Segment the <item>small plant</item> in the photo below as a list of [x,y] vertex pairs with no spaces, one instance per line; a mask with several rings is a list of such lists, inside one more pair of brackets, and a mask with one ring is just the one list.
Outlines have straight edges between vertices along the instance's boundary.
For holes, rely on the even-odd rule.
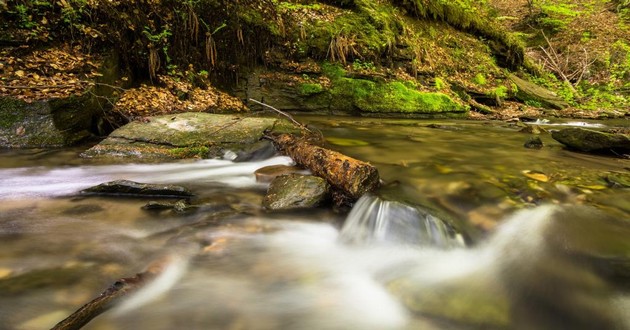
[[504,99],[508,97],[508,88],[505,86],[502,85],[497,87],[490,92],[490,96],[491,95],[499,99]]
[[437,76],[434,80],[434,86],[437,91],[443,90],[446,86],[446,82],[440,78],[438,77]]
[[353,62],[352,66],[353,70],[358,71],[373,71],[376,69],[374,64],[371,62],[362,62],[361,60],[357,59]]
[[473,78],[473,82],[477,84],[478,85],[485,85],[487,82],[486,78],[483,74],[479,73]]

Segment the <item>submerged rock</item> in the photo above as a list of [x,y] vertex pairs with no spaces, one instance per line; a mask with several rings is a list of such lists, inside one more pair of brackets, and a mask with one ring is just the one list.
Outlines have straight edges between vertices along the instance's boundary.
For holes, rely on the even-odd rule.
[[519,130],[519,132],[523,133],[534,134],[538,134],[547,133],[547,130],[544,129],[537,125],[526,125],[526,126]]
[[589,129],[579,128],[567,128],[561,130],[552,132],[552,137],[557,141],[572,149],[585,152],[597,152],[620,153],[630,152],[630,136],[619,133],[609,133],[597,131]]
[[533,136],[535,137],[531,137],[525,142],[524,147],[530,149],[541,149],[544,145],[542,141],[539,136]]
[[235,115],[224,115],[204,113],[182,113],[180,114],[151,117],[142,122],[132,122],[112,132],[107,139],[83,153],[82,156],[87,158],[98,157],[132,158],[136,159],[163,160],[189,158],[208,158],[221,157],[228,149],[238,154],[242,150],[251,151],[251,145],[257,143],[263,136],[267,130],[281,131],[292,130],[288,121],[274,118],[246,117]]
[[126,195],[141,196],[164,197],[192,197],[194,194],[184,187],[175,185],[157,184],[151,184],[139,183],[127,180],[117,180],[98,185],[93,187],[82,190],[81,193],[85,194],[106,195]]
[[271,184],[266,195],[263,200],[263,207],[269,210],[284,210],[306,208],[311,208],[317,206],[326,199],[330,186],[323,178],[309,175],[290,174],[280,176],[274,179]]
[[173,203],[168,203],[155,201],[151,201],[144,205],[141,209],[148,211],[154,211],[171,210],[176,213],[180,214],[191,213],[199,209],[199,205],[191,205],[185,200],[179,200]]

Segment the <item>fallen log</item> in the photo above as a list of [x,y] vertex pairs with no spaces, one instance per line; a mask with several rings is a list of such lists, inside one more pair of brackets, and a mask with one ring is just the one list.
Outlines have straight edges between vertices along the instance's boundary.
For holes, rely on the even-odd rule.
[[80,329],[94,318],[115,306],[125,297],[132,293],[136,292],[154,279],[163,272],[168,260],[166,259],[161,259],[149,266],[146,271],[139,273],[132,277],[119,279],[104,291],[96,298],[81,307],[65,319],[56,324],[51,330],[76,330]]
[[308,169],[315,175],[325,179],[335,188],[341,190],[344,194],[353,199],[357,199],[364,194],[374,190],[379,186],[379,175],[377,169],[368,163],[349,157],[338,152],[327,149],[309,142],[307,138],[302,138],[289,134],[274,135],[267,136],[274,144],[280,152],[290,157],[299,165]]

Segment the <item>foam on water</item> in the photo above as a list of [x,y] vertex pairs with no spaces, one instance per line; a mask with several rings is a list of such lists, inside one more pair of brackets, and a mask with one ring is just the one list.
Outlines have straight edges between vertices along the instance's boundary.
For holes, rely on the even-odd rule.
[[0,199],[13,199],[31,197],[61,196],[76,193],[82,189],[102,183],[119,179],[124,179],[146,183],[166,183],[207,182],[227,184],[234,187],[253,187],[257,185],[253,172],[258,168],[271,165],[292,165],[292,160],[287,157],[274,157],[263,161],[236,163],[231,161],[214,159],[185,163],[157,164],[141,164],[67,167],[52,169],[35,167],[0,170]]

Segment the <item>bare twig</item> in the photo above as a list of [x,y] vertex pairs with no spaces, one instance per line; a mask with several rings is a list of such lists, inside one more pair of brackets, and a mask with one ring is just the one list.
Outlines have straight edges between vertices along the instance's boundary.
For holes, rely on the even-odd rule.
[[80,329],[94,318],[113,307],[123,298],[132,293],[137,291],[164,271],[167,259],[161,259],[149,266],[147,270],[132,277],[127,278],[123,278],[115,282],[97,297],[80,308],[65,319],[54,326],[51,330],[76,330]]
[[278,109],[274,107],[259,101],[250,98],[249,100],[253,102],[268,108],[284,116],[290,120],[291,122],[300,128],[309,132],[310,133],[312,133],[312,131],[302,124],[296,120],[289,114]]

